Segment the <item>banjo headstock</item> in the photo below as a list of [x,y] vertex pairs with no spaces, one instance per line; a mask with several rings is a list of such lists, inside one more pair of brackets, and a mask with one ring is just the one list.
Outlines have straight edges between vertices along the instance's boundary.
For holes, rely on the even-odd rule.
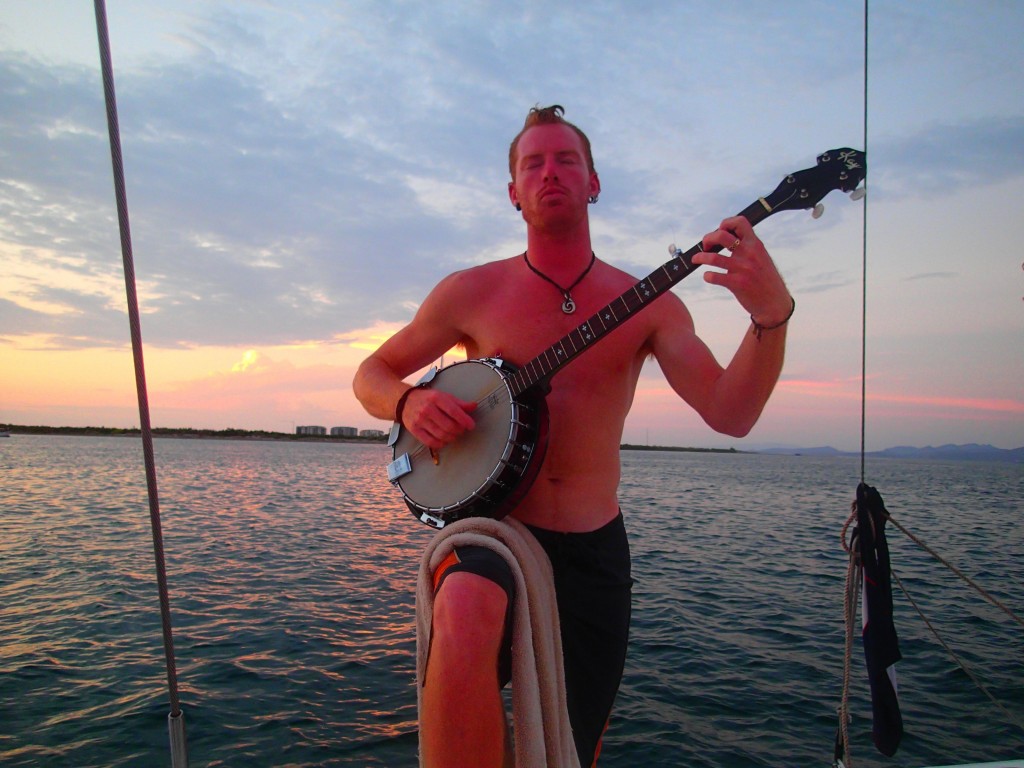
[[856,193],[858,186],[866,177],[866,156],[864,152],[849,148],[839,148],[822,153],[817,158],[817,166],[788,174],[772,193],[762,200],[767,207],[768,215],[787,210],[815,209],[823,198],[833,190]]

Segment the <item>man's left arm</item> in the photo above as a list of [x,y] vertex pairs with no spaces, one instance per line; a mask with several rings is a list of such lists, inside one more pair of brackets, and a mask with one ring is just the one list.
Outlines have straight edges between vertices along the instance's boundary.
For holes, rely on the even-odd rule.
[[723,369],[703,342],[694,334],[692,323],[685,309],[665,312],[652,338],[652,349],[670,385],[717,431],[739,437],[746,436],[756,423],[778,380],[783,364],[787,323],[794,306],[791,296],[769,255],[750,224],[742,216],[724,220],[719,229],[703,238],[704,248],[717,246],[729,252],[701,252],[692,261],[721,271],[705,271],[704,281],[729,289],[753,319],[729,365]]

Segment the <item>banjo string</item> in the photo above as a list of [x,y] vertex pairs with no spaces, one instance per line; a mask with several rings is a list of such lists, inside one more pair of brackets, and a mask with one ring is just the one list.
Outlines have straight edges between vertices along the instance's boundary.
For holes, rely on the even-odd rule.
[[[498,403],[496,395],[501,392],[504,387],[496,387],[481,398],[476,401],[477,408],[476,413],[485,413],[497,407]],[[411,459],[417,458],[430,451],[425,444],[419,443],[417,447],[408,453]]]

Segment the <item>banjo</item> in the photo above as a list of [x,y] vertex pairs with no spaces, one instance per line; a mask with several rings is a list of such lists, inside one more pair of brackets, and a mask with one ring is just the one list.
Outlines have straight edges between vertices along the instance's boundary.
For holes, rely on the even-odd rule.
[[[547,442],[548,424],[545,396],[551,379],[562,367],[697,269],[691,258],[703,250],[700,241],[686,252],[670,245],[671,259],[531,360],[518,367],[498,358],[467,360],[429,371],[417,385],[436,389],[476,403],[475,427],[437,453],[420,442],[397,421],[391,429],[388,444],[393,450],[393,460],[387,465],[388,479],[401,490],[408,508],[421,522],[438,529],[465,517],[481,516],[499,519],[508,514],[529,490],[541,466]],[[754,225],[783,210],[813,209],[815,218],[821,214],[820,200],[835,189],[859,194],[858,186],[866,175],[866,156],[860,151],[842,147],[819,155],[816,166],[788,175],[771,194],[754,202],[739,214]]]

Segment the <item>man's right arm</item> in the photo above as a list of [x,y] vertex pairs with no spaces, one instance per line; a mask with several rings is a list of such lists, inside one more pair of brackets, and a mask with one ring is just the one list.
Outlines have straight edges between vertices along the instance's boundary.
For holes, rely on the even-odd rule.
[[440,284],[423,303],[412,322],[389,339],[360,365],[353,382],[353,392],[369,415],[386,420],[395,420],[398,403],[405,397],[401,418],[402,424],[431,449],[443,447],[475,424],[469,414],[475,405],[439,391],[424,389],[409,392],[412,386],[403,379],[424,368],[464,339],[452,308],[461,306],[452,290],[454,281],[450,278]]
[[394,420],[398,402],[410,386],[375,352],[363,362],[358,369],[353,381],[353,392],[369,415],[384,420]]

